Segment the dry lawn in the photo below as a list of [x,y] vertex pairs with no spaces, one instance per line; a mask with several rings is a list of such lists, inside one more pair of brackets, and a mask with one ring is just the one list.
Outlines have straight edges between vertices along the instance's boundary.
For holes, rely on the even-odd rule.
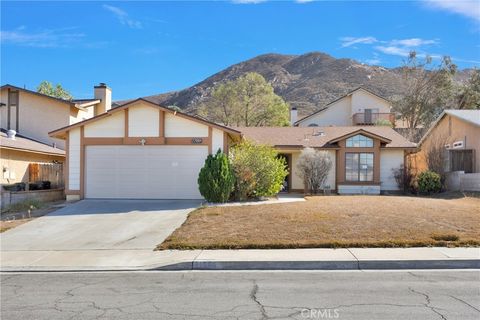
[[398,247],[421,246],[480,246],[480,198],[466,197],[447,199],[399,196],[326,196],[309,198],[306,202],[298,202],[268,205],[202,208],[190,213],[186,222],[158,247],[158,249],[221,249],[244,248],[304,248],[337,247]]

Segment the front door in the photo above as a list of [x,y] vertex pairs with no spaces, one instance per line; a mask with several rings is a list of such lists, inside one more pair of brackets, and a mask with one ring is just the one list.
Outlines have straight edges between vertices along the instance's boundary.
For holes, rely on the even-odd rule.
[[281,192],[283,192],[288,193],[291,189],[291,181],[290,177],[291,173],[291,154],[279,154],[278,157],[281,158],[285,159],[287,166],[288,173],[284,180],[283,185]]

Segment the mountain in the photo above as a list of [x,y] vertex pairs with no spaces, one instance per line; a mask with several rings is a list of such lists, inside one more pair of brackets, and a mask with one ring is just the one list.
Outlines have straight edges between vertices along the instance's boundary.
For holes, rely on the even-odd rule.
[[[388,68],[363,64],[351,59],[337,59],[327,54],[318,52],[313,52],[301,55],[265,54],[231,66],[184,90],[149,96],[144,98],[159,104],[167,106],[176,105],[187,112],[194,113],[196,108],[208,97],[213,87],[218,84],[238,77],[247,72],[256,72],[264,76],[272,85],[276,93],[281,96],[292,106],[297,107],[300,116],[304,116],[320,109],[328,103],[356,88],[362,86],[388,99],[393,99],[402,92],[402,68]],[[469,69],[458,72],[457,78],[460,82],[468,77]]]

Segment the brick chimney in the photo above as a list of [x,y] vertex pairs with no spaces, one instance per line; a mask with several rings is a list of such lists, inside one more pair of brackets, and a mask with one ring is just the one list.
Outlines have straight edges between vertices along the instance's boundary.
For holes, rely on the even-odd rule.
[[111,104],[112,100],[111,98],[112,92],[110,88],[104,83],[100,83],[99,85],[95,86],[94,87],[94,98],[102,101],[96,106],[95,111],[95,115],[98,115],[106,112],[111,109]]
[[291,126],[294,126],[294,124],[297,120],[298,116],[297,108],[295,107],[291,107],[290,114],[290,118]]

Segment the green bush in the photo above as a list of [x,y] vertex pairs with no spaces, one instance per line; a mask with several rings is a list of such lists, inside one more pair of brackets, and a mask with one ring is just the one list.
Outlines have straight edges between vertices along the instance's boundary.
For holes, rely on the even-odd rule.
[[222,202],[220,203],[227,202],[233,190],[234,182],[234,176],[227,156],[219,150],[215,155],[209,155],[206,160],[204,166],[200,171],[198,179],[199,190],[202,196],[209,202]]
[[278,153],[272,147],[264,145],[257,145],[247,141],[243,141],[232,148],[230,154],[230,160],[235,176],[235,198],[238,200],[244,200],[251,198],[276,195],[281,190],[285,178],[288,173],[286,166],[285,159],[278,157]]
[[432,171],[425,171],[421,173],[420,173],[417,179],[418,187],[420,192],[423,193],[427,193],[429,194],[433,192],[439,192],[441,189],[442,184],[441,183],[441,179],[440,175]]

